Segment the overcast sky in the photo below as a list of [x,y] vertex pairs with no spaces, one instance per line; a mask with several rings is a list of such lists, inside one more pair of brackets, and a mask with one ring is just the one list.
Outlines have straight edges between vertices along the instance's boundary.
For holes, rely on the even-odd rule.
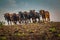
[[3,14],[7,12],[13,13],[14,12],[18,13],[20,11],[28,11],[32,9],[36,9],[34,10],[38,11],[42,9],[50,12],[50,17],[51,21],[59,21],[60,23],[60,0],[0,0],[0,21],[4,21],[4,19]]

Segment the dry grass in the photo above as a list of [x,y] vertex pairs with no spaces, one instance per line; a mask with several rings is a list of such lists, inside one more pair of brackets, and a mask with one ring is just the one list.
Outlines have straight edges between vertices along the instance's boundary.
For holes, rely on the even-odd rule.
[[[38,37],[38,40],[43,40],[44,39],[48,40],[48,39],[51,40],[51,39],[54,40],[55,39],[56,40],[56,39],[59,39],[60,36],[60,22],[51,22],[51,23],[30,23],[30,24],[22,24],[22,25],[6,25],[7,26],[3,25],[3,27],[0,28],[0,37],[3,37],[4,40],[4,37],[6,37],[6,40],[10,40],[10,38],[13,38],[13,39],[11,39],[11,40],[16,39],[16,40],[25,40],[26,39],[26,40],[37,40]],[[56,33],[58,37],[55,37]],[[52,37],[54,38],[52,39]],[[55,38],[57,38],[55,39]],[[32,38],[33,38],[33,39]]]

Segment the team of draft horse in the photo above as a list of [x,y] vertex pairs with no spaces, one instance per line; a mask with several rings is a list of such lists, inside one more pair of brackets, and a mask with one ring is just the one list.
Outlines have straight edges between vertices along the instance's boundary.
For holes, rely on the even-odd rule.
[[37,12],[34,10],[30,10],[29,12],[25,11],[23,12],[21,11],[17,13],[19,14],[14,13],[10,14],[11,13],[5,13],[4,16],[5,20],[9,23],[7,24],[12,24],[12,22],[15,24],[17,24],[17,22],[22,23],[33,23],[37,22],[40,23],[41,22],[41,18],[42,18],[42,22],[46,22],[44,21],[49,22],[50,20],[50,16],[49,12],[44,10],[39,10],[41,11]]

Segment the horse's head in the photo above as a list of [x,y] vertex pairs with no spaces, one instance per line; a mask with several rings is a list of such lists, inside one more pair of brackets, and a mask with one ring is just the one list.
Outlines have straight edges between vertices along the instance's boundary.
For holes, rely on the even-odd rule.
[[45,11],[45,15],[48,19],[50,15],[48,11]]
[[39,12],[41,15],[45,13],[45,11],[44,10],[40,10]]

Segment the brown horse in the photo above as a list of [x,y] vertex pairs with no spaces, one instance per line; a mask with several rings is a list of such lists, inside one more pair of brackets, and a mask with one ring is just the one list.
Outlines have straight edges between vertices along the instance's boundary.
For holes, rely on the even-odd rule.
[[48,11],[45,11],[45,17],[47,22],[51,21],[50,20],[50,15]]
[[42,20],[43,22],[48,21],[46,22],[50,21],[50,16],[49,12],[44,10],[40,10],[40,13],[42,17]]

